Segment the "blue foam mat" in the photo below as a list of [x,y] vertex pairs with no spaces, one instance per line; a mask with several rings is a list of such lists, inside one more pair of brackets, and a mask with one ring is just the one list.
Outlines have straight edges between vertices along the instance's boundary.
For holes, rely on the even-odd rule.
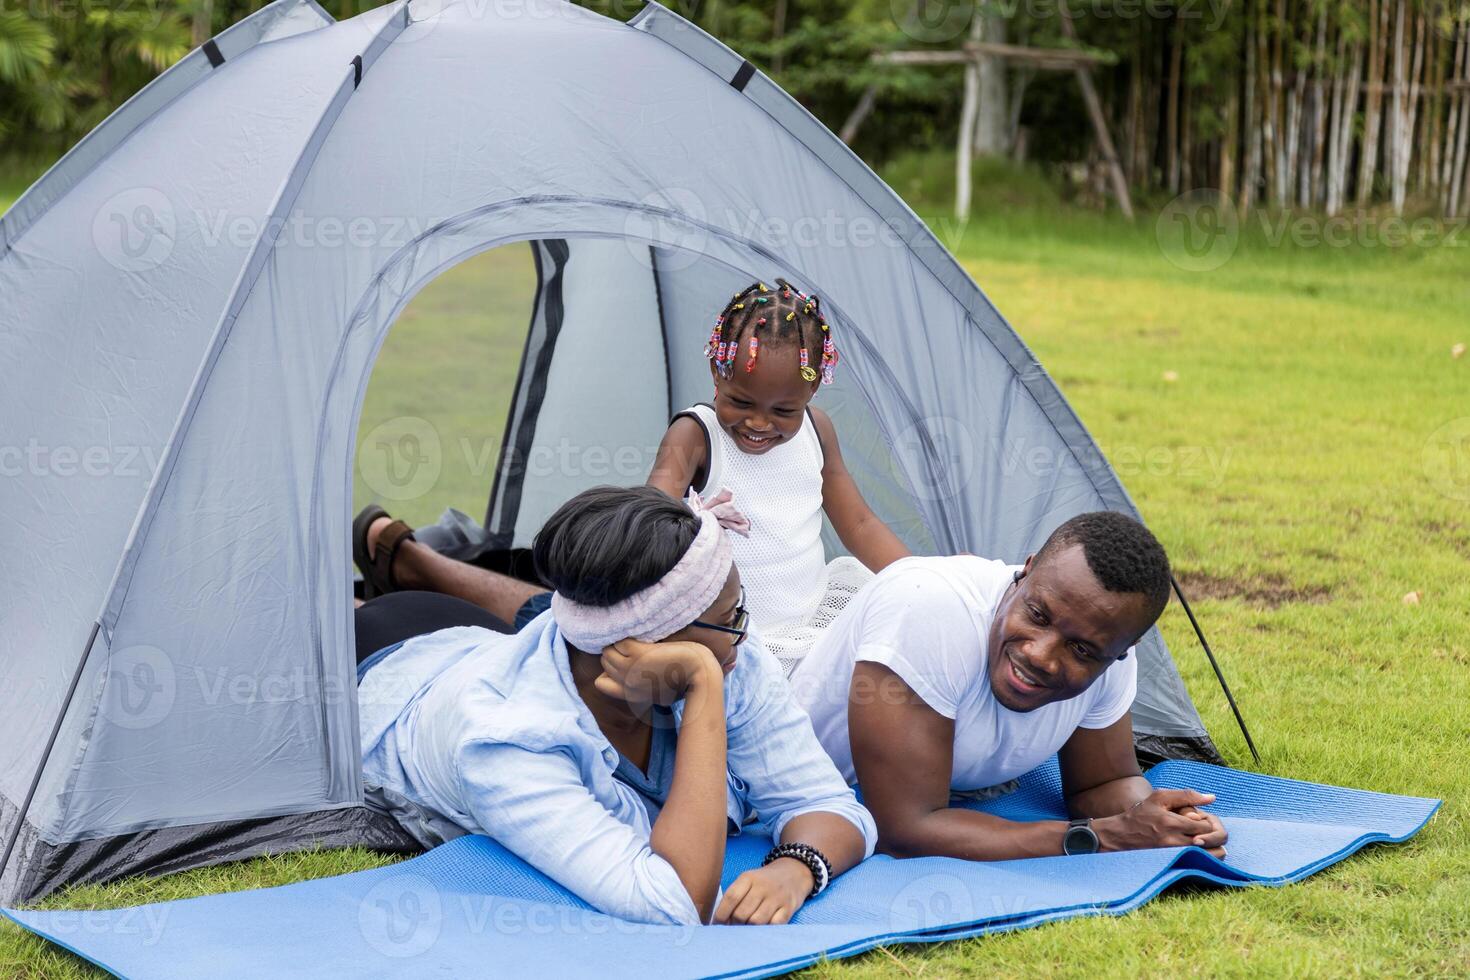
[[[1228,865],[1196,847],[983,863],[933,857],[900,861],[878,855],[846,874],[784,927],[675,927],[634,924],[604,916],[485,837],[465,837],[390,867],[273,888],[107,911],[2,910],[11,920],[122,977],[450,977],[534,974],[660,977],[761,977],[896,942],[932,942],[1016,929],[1080,915],[1122,914],[1186,877],[1227,886],[1294,882],[1375,842],[1400,842],[1417,833],[1439,808],[1439,801],[1342,789],[1185,762],[1165,762],[1147,774],[1156,787],[1191,787],[1218,794],[1214,810],[1231,830]],[[1062,817],[1060,778],[1054,762],[1024,777],[1017,792],[975,807],[1013,820]],[[771,841],[745,834],[728,845],[724,882],[759,864]]]

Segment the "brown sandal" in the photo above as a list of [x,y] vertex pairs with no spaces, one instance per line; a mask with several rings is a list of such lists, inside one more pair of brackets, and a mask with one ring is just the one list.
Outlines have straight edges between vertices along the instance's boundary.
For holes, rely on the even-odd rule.
[[374,522],[389,515],[378,505],[369,505],[358,514],[353,523],[353,559],[363,575],[363,599],[368,600],[387,593],[398,591],[399,587],[392,573],[392,564],[398,550],[405,541],[416,540],[412,529],[402,520],[394,520],[382,531],[370,556],[367,545],[368,531]]

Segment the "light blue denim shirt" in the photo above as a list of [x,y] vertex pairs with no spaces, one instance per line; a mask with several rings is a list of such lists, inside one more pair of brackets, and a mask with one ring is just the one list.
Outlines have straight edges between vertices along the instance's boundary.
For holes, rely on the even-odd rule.
[[[575,689],[565,643],[550,611],[513,636],[471,627],[449,629],[411,639],[365,672],[358,687],[364,778],[373,798],[385,805],[428,846],[464,833],[487,834],[600,911],[633,921],[697,925],[697,910],[672,866],[651,850],[649,812],[635,790],[613,776],[620,759]],[[792,698],[780,665],[754,634],[740,649],[737,665],[723,687],[727,725],[727,811],[734,829],[753,816],[777,839],[794,816],[819,811],[840,814],[860,829],[870,855],[878,838],[875,824],[819,745],[808,718]],[[682,702],[675,706],[674,719],[682,719]]]

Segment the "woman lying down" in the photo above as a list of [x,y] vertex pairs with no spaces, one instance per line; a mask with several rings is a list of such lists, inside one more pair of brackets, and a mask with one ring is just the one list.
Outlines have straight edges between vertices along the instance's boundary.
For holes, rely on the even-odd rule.
[[[378,650],[359,669],[364,779],[427,846],[464,833],[485,833],[596,908],[619,918],[657,923],[783,923],[841,873],[873,852],[876,826],[817,742],[806,714],[791,700],[781,667],[748,629],[739,578],[725,529],[743,522],[730,502],[695,510],[653,488],[587,490],[560,508],[536,537],[533,550],[537,573],[555,588],[550,608],[513,636],[483,627],[483,610],[434,593],[396,593],[388,598],[425,607],[402,617],[420,634]],[[778,843],[760,869],[746,872],[720,894],[725,840],[754,814]],[[446,628],[424,632],[426,609]]]

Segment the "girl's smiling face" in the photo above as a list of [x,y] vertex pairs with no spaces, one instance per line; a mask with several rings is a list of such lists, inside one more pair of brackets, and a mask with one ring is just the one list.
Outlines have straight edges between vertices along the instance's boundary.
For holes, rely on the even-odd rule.
[[721,378],[712,370],[716,387],[714,405],[719,423],[744,452],[757,455],[765,453],[796,435],[803,424],[803,415],[817,388],[817,384],[803,380],[798,372],[797,348],[794,344],[782,342],[770,343],[763,336],[754,371],[746,371],[747,353],[742,349],[730,378]]

